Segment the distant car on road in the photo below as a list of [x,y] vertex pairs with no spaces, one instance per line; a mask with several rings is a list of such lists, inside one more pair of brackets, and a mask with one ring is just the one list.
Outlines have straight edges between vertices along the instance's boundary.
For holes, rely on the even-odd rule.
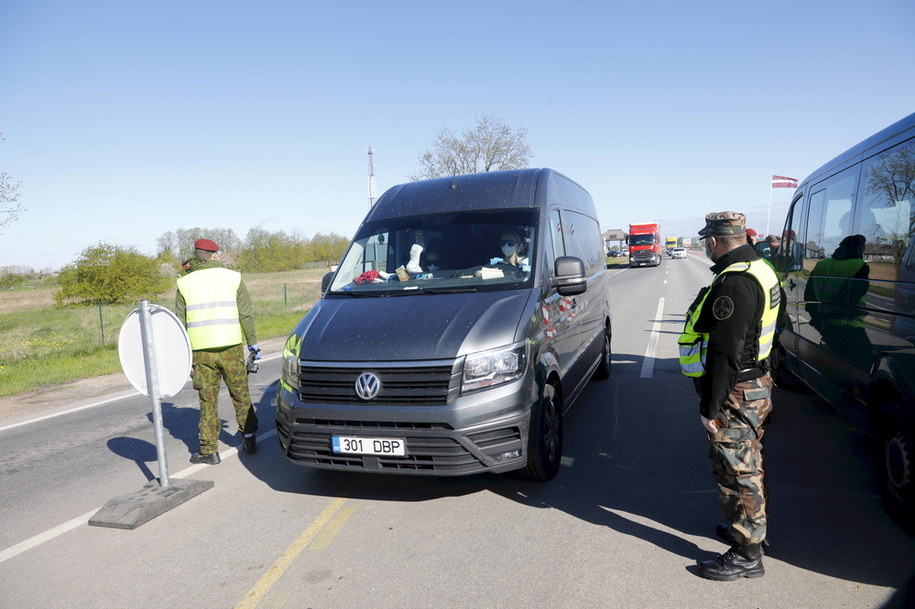
[[671,259],[678,258],[686,258],[687,254],[685,248],[681,247],[676,247],[671,250]]

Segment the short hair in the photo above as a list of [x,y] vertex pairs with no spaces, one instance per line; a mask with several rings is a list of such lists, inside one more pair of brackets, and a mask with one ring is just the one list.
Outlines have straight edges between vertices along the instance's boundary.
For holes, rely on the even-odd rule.
[[744,233],[740,233],[735,235],[711,235],[718,239],[722,243],[732,246],[738,244],[748,243],[747,237]]
[[201,262],[205,262],[211,260],[217,252],[199,249],[195,249],[195,255],[196,259]]

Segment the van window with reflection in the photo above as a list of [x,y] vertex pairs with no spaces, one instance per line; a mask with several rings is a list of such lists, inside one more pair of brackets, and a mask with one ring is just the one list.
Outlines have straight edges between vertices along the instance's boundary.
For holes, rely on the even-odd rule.
[[786,271],[800,271],[803,255],[803,250],[800,244],[804,233],[803,228],[806,215],[806,200],[802,197],[798,197],[791,205],[789,218],[784,229],[777,254],[777,258],[780,269]]
[[817,185],[817,189],[810,197],[806,240],[804,244],[804,268],[809,271],[815,266],[817,261],[826,258],[835,250],[845,237],[851,234],[851,220],[859,167],[855,166],[844,171]]
[[565,255],[565,249],[562,231],[562,224],[559,210],[552,210],[549,217],[550,225],[550,237],[548,245],[549,253],[545,262],[548,272],[551,277],[555,275],[555,266],[554,268],[555,259]]
[[864,254],[872,269],[872,278],[894,281],[915,281],[915,269],[911,269],[912,248],[915,241],[915,161],[915,140],[909,140],[866,161],[862,180],[863,202],[854,221],[855,231],[867,238]]
[[583,214],[563,209],[562,214],[566,246],[568,255],[577,257],[583,261],[588,275],[592,275],[605,266],[603,243],[598,222]]
[[443,292],[512,289],[532,283],[536,262],[538,213],[535,209],[452,212],[411,216],[364,224],[348,249],[330,286],[329,293],[357,296],[379,296],[402,295],[425,291]]

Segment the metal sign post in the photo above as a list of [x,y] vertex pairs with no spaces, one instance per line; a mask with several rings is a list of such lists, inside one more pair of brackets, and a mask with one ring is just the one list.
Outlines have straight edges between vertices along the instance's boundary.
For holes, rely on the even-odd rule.
[[89,521],[89,525],[132,529],[214,486],[212,481],[182,479],[173,481],[169,480],[164,438],[161,398],[177,394],[186,383],[190,375],[192,356],[189,338],[182,322],[166,308],[141,300],[140,307],[129,314],[122,326],[118,342],[120,363],[126,375],[136,390],[151,398],[157,455],[160,477],[144,486],[140,491],[110,500]]
[[141,300],[140,313],[140,328],[142,341],[144,349],[144,363],[146,378],[146,383],[152,402],[155,436],[160,477],[159,481],[162,488],[169,487],[167,458],[164,448],[163,421],[159,391],[157,363],[154,337],[148,300]]

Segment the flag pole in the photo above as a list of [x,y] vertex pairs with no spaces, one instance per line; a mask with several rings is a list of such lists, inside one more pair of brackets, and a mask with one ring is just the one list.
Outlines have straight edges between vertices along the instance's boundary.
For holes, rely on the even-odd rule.
[[766,231],[766,236],[770,235],[770,224],[771,210],[772,190],[773,192],[772,184],[772,180],[770,180],[770,188],[768,200],[767,214]]

